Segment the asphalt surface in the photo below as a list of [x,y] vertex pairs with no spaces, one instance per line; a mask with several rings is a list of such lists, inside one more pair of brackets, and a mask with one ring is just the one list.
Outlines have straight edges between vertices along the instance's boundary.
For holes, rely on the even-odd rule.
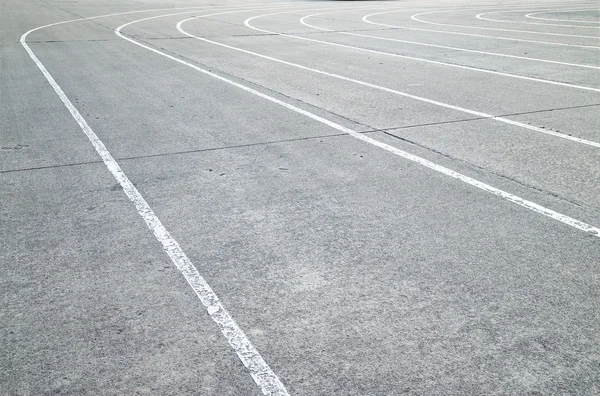
[[[261,393],[303,395],[600,395],[600,76],[600,10],[596,1],[280,1],[4,0],[0,6],[0,395],[257,395]],[[240,328],[220,327],[177,266],[185,253]],[[245,336],[281,385],[269,388],[248,364],[228,335]],[[126,195],[110,164],[76,121],[79,113],[140,194]],[[142,197],[182,249],[169,257],[137,200]],[[29,30],[67,20],[78,20],[36,30],[21,39]]]

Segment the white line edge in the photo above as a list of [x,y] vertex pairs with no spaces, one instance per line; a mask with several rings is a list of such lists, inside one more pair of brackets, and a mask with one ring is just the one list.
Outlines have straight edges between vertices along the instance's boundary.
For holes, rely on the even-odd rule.
[[[238,83],[204,69],[184,60],[168,54],[124,36],[121,32],[122,28],[138,21],[134,21],[119,27],[114,31],[118,36],[136,45],[172,60],[233,86],[302,115],[368,143],[406,159],[453,178],[514,203],[534,212],[538,213],[600,238],[600,229],[588,224],[540,205],[494,187],[425,159],[369,137],[324,118]],[[200,17],[193,17],[181,21],[176,25],[179,31],[191,37],[196,37],[182,30],[181,25],[188,21]],[[199,16],[206,17],[211,15]]]
[[[138,212],[161,245],[171,260],[185,278],[207,310],[208,314],[217,325],[264,395],[281,396],[289,396],[288,391],[225,308],[218,297],[187,256],[178,243],[170,234],[146,201],[126,175],[103,143],[88,125],[86,121],[26,42],[27,36],[32,32],[48,26],[33,29],[23,34],[20,40],[21,44],[52,87],[90,141],[95,149],[110,172],[120,185],[127,196],[135,206]],[[88,20],[93,18],[83,18],[64,22],[58,24],[84,20]],[[109,14],[114,16],[123,14]]]

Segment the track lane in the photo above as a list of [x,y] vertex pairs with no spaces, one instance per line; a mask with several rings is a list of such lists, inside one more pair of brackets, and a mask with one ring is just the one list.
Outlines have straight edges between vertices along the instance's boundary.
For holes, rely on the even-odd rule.
[[409,40],[368,35],[349,32],[339,32],[334,29],[330,29],[313,25],[307,23],[305,19],[313,18],[321,15],[328,14],[328,12],[323,13],[316,13],[305,16],[300,19],[300,23],[306,26],[319,30],[332,32],[359,37],[371,38],[380,40],[384,40],[408,44],[436,48],[449,49],[455,51],[469,52],[484,55],[495,56],[530,61],[535,62],[555,64],[576,67],[592,69],[600,69],[600,66],[586,64],[567,62],[520,56],[503,53],[482,51],[452,46],[446,46]]
[[[330,73],[317,69],[308,67],[258,53],[227,45],[214,41],[197,37],[195,38],[231,49],[267,59],[284,64],[347,81],[357,84],[416,100],[468,114],[473,116],[485,118],[530,130],[551,135],[568,140],[572,140],[576,142],[594,147],[600,147],[600,143],[585,139],[578,138],[560,133],[544,130],[544,129],[511,120],[503,117],[494,116],[490,114],[419,96],[411,94],[387,87],[332,73]],[[279,36],[321,44],[329,45],[342,48],[376,54],[380,51],[370,50],[365,48],[346,45],[284,33],[254,27],[251,22],[256,19],[263,18],[266,16],[277,15],[282,13],[271,13],[252,17],[247,19],[244,24],[254,30],[269,34],[279,35]],[[389,53],[385,53],[382,55],[389,55]]]
[[371,21],[370,18],[375,16],[392,14],[400,11],[386,11],[384,12],[379,12],[365,15],[362,20],[367,23],[379,26],[387,27],[396,29],[437,33],[471,37],[485,38],[489,39],[505,41],[511,41],[545,45],[552,46],[562,46],[580,48],[600,49],[600,46],[594,45],[585,45],[570,43],[555,42],[549,41],[531,40],[522,38],[498,36],[494,36],[446,30],[442,30],[428,29],[404,26],[388,23],[382,23]]
[[[90,124],[124,157],[135,150],[153,155],[123,160],[124,169],[176,235],[194,262],[215,263],[206,267],[207,278],[222,292],[235,314],[286,381],[292,394],[390,394],[400,389],[413,394],[478,392],[591,391],[591,385],[581,379],[595,372],[592,353],[598,337],[594,298],[597,243],[592,239],[512,205],[494,205],[484,192],[472,192],[417,166],[408,166],[357,140],[320,134],[327,128],[258,101],[250,101],[218,81],[139,49],[131,49],[130,43],[111,41],[86,45],[69,43],[52,46],[42,42],[34,46],[69,95],[78,98],[90,114]],[[238,370],[230,383],[212,381],[213,376],[227,377],[227,354],[213,355],[214,363],[187,356],[200,349],[195,346],[159,366],[160,353],[127,355],[140,357],[140,364],[106,376],[112,380],[102,382],[94,372],[88,372],[89,394],[119,386],[121,392],[245,394],[258,391],[237,378]],[[381,131],[366,135],[481,179],[553,207],[593,219],[590,211],[433,152],[395,139]],[[205,62],[222,76],[217,59],[226,53],[193,40],[161,39],[178,35],[166,19],[163,27],[154,24],[128,33],[143,33],[149,45],[191,62]],[[238,20],[236,28],[222,26],[220,40],[253,42],[253,47],[268,44],[288,55],[302,47],[266,37],[233,38],[229,32],[242,27]],[[151,296],[148,306],[160,304],[164,286],[159,280],[156,288],[140,288],[135,304]],[[73,368],[63,368],[67,376],[50,385],[57,392],[85,382],[72,376]],[[235,81],[250,78],[250,67],[236,62],[244,56],[229,56]],[[101,349],[107,336],[95,333],[95,352],[107,360],[119,355],[118,349]],[[258,90],[312,112],[321,110],[254,85]],[[179,137],[188,139],[178,144],[210,148],[206,151],[174,152],[172,144]],[[145,234],[123,234],[122,242],[151,248],[153,241],[139,245]],[[167,378],[160,368],[180,374],[181,383],[156,383],[153,378]],[[211,148],[216,142],[235,141],[238,137],[256,144]],[[57,197],[65,178],[52,168],[56,186],[47,193]],[[162,323],[160,315],[145,322],[131,322],[134,330]],[[560,346],[556,354],[537,355],[539,344]],[[307,88],[314,82],[308,73],[289,73],[289,81],[302,76]],[[174,296],[187,287],[176,282],[168,289]],[[137,389],[127,387],[136,382],[130,377],[148,379]],[[270,135],[300,138],[270,142]],[[561,139],[553,139],[545,147],[566,145]],[[183,340],[192,340],[196,330],[211,323],[193,328]],[[106,241],[100,236],[92,249],[101,249]],[[115,111],[119,102],[127,107],[122,115]],[[581,361],[577,367],[568,364],[574,355]],[[99,265],[91,254],[89,270]],[[569,152],[581,161],[580,148]],[[119,287],[113,293],[127,294],[127,287]],[[262,72],[267,76],[275,71],[267,66]],[[173,353],[175,344],[168,343],[165,350]],[[172,328],[180,328],[179,320],[171,320]],[[90,217],[82,215],[76,221],[85,223]],[[19,190],[35,196],[39,190]],[[138,252],[130,258],[135,269]],[[80,194],[91,189],[83,182]],[[543,142],[544,134],[529,139]],[[36,335],[47,329],[35,327]],[[90,363],[78,360],[79,368]],[[509,363],[512,371],[500,370]],[[127,306],[121,299],[114,306]],[[23,172],[34,180],[35,173]],[[10,177],[19,183],[16,172]],[[101,290],[109,285],[96,283]]]
[[[478,19],[486,21],[506,23],[513,24],[536,25],[540,26],[563,27],[571,28],[588,29],[600,29],[600,27],[594,26],[570,25],[565,24],[543,23],[534,22],[526,21],[519,21],[503,20],[491,18],[484,17],[484,15],[488,15],[495,14],[511,12],[522,12],[520,11],[498,11],[496,12],[490,12],[480,13],[475,16]],[[600,38],[600,35],[597,37]]]
[[500,28],[485,26],[461,25],[427,21],[420,17],[425,16],[423,15],[439,14],[439,11],[428,11],[421,13],[415,14],[410,17],[413,20],[425,24],[441,26],[456,27],[470,29],[474,29],[509,32],[514,33],[536,35],[543,35],[561,37],[593,39],[596,44],[599,37],[595,36],[576,34],[571,34],[548,32],[535,31],[519,29],[512,29]]

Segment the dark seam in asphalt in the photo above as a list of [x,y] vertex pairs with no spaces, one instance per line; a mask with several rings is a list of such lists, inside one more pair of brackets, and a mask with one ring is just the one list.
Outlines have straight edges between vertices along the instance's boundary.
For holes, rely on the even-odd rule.
[[101,160],[95,160],[97,161],[80,162],[63,164],[34,167],[26,168],[12,169],[4,170],[0,170],[0,174],[4,174],[22,172],[33,171],[38,170],[53,169],[70,167],[87,165],[94,164],[100,164],[104,162]]
[[[287,139],[235,145],[209,148],[178,151],[165,153],[115,158],[115,161],[125,161],[148,158],[197,153],[216,151],[258,146],[309,140],[322,139],[335,137],[350,136],[345,133],[337,133],[335,134],[331,134],[307,137]],[[87,165],[104,163],[102,160],[96,160],[94,161],[82,162],[35,167],[18,169],[2,170],[1,169],[0,174],[5,173],[11,173],[28,171],[49,169]],[[370,133],[379,132],[379,130],[369,130],[361,133]]]
[[[350,136],[345,133],[338,133],[334,134],[330,134],[308,137],[295,138],[271,141],[244,144],[219,147],[204,149],[188,150],[168,153],[164,153],[130,157],[124,157],[117,159],[120,161],[125,161],[148,158],[176,155],[189,154],[214,151],[218,151],[234,149],[276,144],[300,141],[304,141],[337,137]],[[377,131],[367,131],[362,133],[372,133]]]
[[44,44],[51,43],[49,44],[56,43],[77,43],[98,42],[105,42],[118,41],[118,39],[114,39],[110,38],[112,39],[91,39],[69,40],[37,40],[27,41],[27,44]]
[[[432,126],[456,123],[469,122],[473,121],[486,120],[497,118],[533,114],[550,112],[557,111],[576,109],[600,106],[600,102],[596,104],[592,104],[573,106],[553,108],[551,109],[536,110],[523,112],[509,113],[484,117],[477,117],[446,121],[419,124],[415,124],[403,126],[399,126],[394,128],[386,128],[381,130],[394,130],[415,128],[427,126]],[[568,136],[572,136],[572,134],[567,134]],[[546,128],[550,131],[552,129]]]
[[42,0],[38,0],[38,2],[42,3],[60,10],[83,19],[84,18],[88,18],[71,11],[64,8],[51,3],[47,1]]
[[[242,78],[232,75],[221,70],[201,63],[177,53],[162,47],[158,47],[162,50],[174,56],[181,58],[198,65],[212,72],[216,71],[220,74],[231,78],[239,80],[245,83],[262,89],[269,92],[277,94],[290,100],[298,102],[310,107],[335,116],[368,129],[365,133],[374,132],[383,132],[395,130],[456,123],[492,119],[496,117],[502,117],[531,114],[589,107],[599,106],[600,104],[594,104],[564,107],[523,112],[511,113],[499,115],[493,115],[489,117],[474,117],[456,120],[400,126],[385,128],[376,128],[348,117],[322,108],[278,91]],[[418,143],[406,141],[441,155],[446,156],[446,155],[433,149],[418,145]],[[0,173],[4,173],[38,169],[39,168],[29,168],[25,169],[0,171]],[[156,47],[149,42],[131,35],[140,41],[150,46]],[[477,165],[448,156],[454,160],[464,162],[479,168]],[[276,141],[251,144],[254,145],[279,143]],[[62,165],[50,166],[48,168],[66,166],[72,166],[70,165]],[[156,156],[169,155],[170,153],[154,155]],[[190,152],[198,152],[204,150],[191,150]],[[133,157],[125,159],[145,158],[143,157]],[[77,163],[71,165],[79,165],[88,163]],[[100,24],[98,24],[111,30],[113,29]],[[327,135],[324,137],[334,136],[338,136],[337,135]],[[215,148],[211,150],[228,148]],[[230,148],[234,148],[237,146],[231,146]],[[395,135],[391,135],[397,138],[399,138]],[[96,162],[88,162],[91,164]],[[293,139],[288,141],[295,141]]]
[[[443,121],[430,123],[416,124],[383,128],[376,128],[326,110],[299,100],[302,103],[338,117],[343,118],[348,121],[369,129],[358,133],[364,134],[375,133],[379,132],[414,145],[420,148],[428,150],[450,159],[470,165],[481,170],[487,170],[475,164],[443,153],[433,148],[428,147],[402,137],[390,133],[397,130],[449,124],[482,120],[488,119],[490,117],[467,118],[467,119]],[[320,136],[298,138],[261,142],[204,149],[198,149],[148,155],[116,158],[117,161],[124,160],[124,161],[137,159],[194,153],[222,150],[290,142],[344,136],[348,134],[344,133],[336,133],[338,134],[318,135]],[[101,159],[96,161],[73,163],[18,169],[0,170],[0,174],[36,170],[66,167],[102,163]],[[596,104],[584,105],[557,108],[516,113],[511,113],[498,116],[499,117],[513,116],[582,108],[600,106],[600,103]],[[506,178],[517,183],[521,183],[507,176],[489,171],[491,174]],[[533,186],[525,185],[527,187],[537,189]],[[296,100],[283,94],[280,95]],[[268,88],[264,89],[273,91]]]
[[499,173],[471,162],[442,152],[434,148],[420,144],[414,141],[394,134],[390,131],[381,130],[382,133],[395,139],[422,149],[429,151],[453,161],[458,162],[476,169],[485,173],[493,175],[501,179],[507,180],[518,185],[561,200],[573,205],[579,208],[592,211],[597,214],[599,212],[597,208],[588,205],[565,197],[561,195],[523,182],[502,173]]
[[[455,120],[435,123],[417,124],[409,126],[405,126],[384,128],[376,128],[356,122],[357,123],[371,129],[359,133],[364,134],[381,133],[403,142],[428,151],[448,159],[455,161],[514,183],[518,185],[550,196],[565,201],[582,209],[591,210],[597,213],[596,209],[587,205],[567,198],[556,193],[550,192],[526,183],[522,182],[504,174],[496,172],[460,158],[444,153],[436,149],[418,143],[409,139],[394,134],[390,131],[417,127],[483,120],[487,118],[471,118],[473,119]],[[211,148],[180,151],[147,155],[115,158],[116,161],[128,161],[141,159],[208,152],[276,144],[338,137],[351,136],[346,133],[338,133],[325,135],[252,143]],[[100,160],[87,162],[75,163],[9,170],[0,171],[0,174],[78,166],[104,163]],[[586,107],[599,106],[600,104],[593,104],[591,105],[585,105],[518,113],[506,114],[509,115],[519,115]],[[326,112],[328,110],[320,109]]]
[[[150,42],[137,38],[141,42],[147,45],[161,50],[171,55],[197,65],[211,72],[219,74],[245,83],[262,89],[271,93],[277,94],[290,100],[298,102],[310,107],[335,116],[350,122],[364,127],[374,131],[379,130],[371,125],[363,123],[351,118],[320,107],[265,86],[246,79],[242,77],[239,77],[223,71],[219,69],[199,62],[183,55],[160,46],[154,45]],[[432,123],[417,124],[379,129],[384,130],[405,129],[426,126],[438,125],[463,122],[491,119],[499,117],[506,117],[539,113],[599,106],[600,103],[593,103],[584,105],[561,107],[523,112],[518,112],[495,115],[491,115],[487,117],[473,117],[456,120],[436,122]]]

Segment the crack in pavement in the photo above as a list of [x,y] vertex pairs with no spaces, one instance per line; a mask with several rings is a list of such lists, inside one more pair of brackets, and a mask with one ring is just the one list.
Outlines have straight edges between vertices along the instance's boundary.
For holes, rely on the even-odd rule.
[[443,152],[432,147],[421,144],[415,141],[395,134],[390,130],[381,130],[380,132],[395,139],[441,156],[448,159],[476,169],[483,172],[511,182],[525,188],[533,190],[571,204],[579,208],[592,211],[596,214],[600,214],[599,209],[582,202],[573,200],[559,194],[521,181],[515,178],[502,173],[497,172],[485,167],[476,164],[472,162]]

